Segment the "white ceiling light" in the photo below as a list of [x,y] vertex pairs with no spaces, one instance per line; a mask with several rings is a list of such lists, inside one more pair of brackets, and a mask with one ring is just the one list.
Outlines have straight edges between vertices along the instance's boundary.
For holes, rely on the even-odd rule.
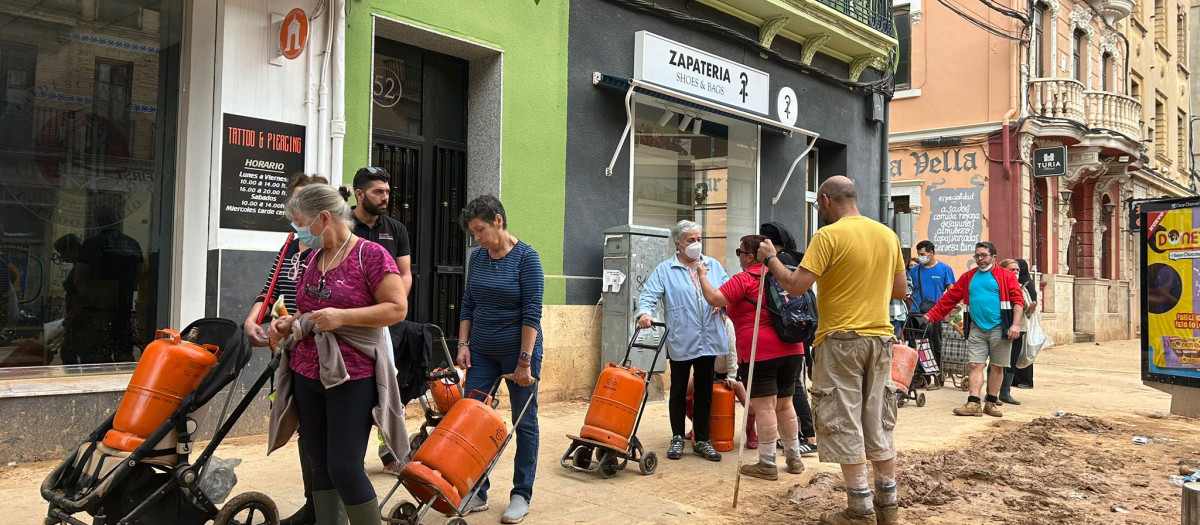
[[662,117],[658,121],[659,126],[666,126],[669,121],[675,116],[675,113],[669,109],[664,109],[664,113]]
[[692,130],[692,133],[698,135],[701,133],[702,119],[698,117],[694,119]]
[[693,120],[691,116],[685,114],[682,118],[680,123],[678,127],[680,131],[686,131],[687,127]]

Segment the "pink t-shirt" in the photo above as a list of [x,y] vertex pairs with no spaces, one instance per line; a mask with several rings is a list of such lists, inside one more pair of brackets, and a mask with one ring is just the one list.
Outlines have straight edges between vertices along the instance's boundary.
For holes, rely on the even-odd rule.
[[[349,309],[377,305],[374,292],[388,273],[399,273],[395,261],[381,245],[360,238],[355,245],[349,248],[349,255],[336,267],[329,270],[326,276],[326,289],[332,293],[327,299],[307,292],[317,289],[323,273],[318,269],[318,258],[322,250],[314,250],[297,285],[296,302],[299,314],[327,308]],[[315,339],[310,335],[299,342],[290,355],[290,367],[294,372],[315,380],[319,380],[320,369]],[[374,360],[339,339],[339,346],[351,380],[373,377],[375,365]]]
[[[719,291],[728,302],[727,313],[735,328],[738,363],[749,362],[754,332],[753,327],[756,307],[751,302],[758,293],[760,285],[759,276],[763,270],[761,264],[756,264],[747,270],[731,276],[725,284],[720,287]],[[757,362],[792,355],[803,354],[804,350],[802,343],[785,343],[780,340],[775,330],[773,322],[764,305],[759,322],[757,349],[755,356]]]

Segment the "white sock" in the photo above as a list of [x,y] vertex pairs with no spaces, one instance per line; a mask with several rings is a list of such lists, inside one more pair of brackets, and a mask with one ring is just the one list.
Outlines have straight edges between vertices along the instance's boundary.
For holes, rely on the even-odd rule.
[[766,426],[759,424],[758,432],[760,440],[759,453],[760,462],[770,466],[776,466],[776,447],[769,445],[777,439],[778,429],[777,425]]
[[881,506],[892,506],[897,504],[897,484],[895,480],[892,480],[881,483],[877,481],[875,485],[876,491],[877,503]]
[[800,440],[798,436],[793,438],[785,438],[783,441],[784,449],[786,456],[791,459],[801,458],[800,445]]
[[861,515],[869,515],[874,514],[874,508],[872,502],[872,495],[869,487],[863,486],[864,487],[854,488],[847,487],[846,492],[847,495],[848,509]]

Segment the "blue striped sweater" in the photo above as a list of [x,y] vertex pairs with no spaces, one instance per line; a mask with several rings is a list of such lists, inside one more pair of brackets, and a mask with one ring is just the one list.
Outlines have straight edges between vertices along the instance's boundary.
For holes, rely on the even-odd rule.
[[542,349],[542,333],[540,325],[544,287],[544,275],[538,254],[532,247],[519,240],[511,251],[501,259],[492,259],[485,248],[477,247],[470,255],[467,278],[461,305],[460,320],[472,321],[469,337],[471,351],[487,355],[510,355],[520,352],[522,326],[530,326],[539,330],[533,353],[538,354]]

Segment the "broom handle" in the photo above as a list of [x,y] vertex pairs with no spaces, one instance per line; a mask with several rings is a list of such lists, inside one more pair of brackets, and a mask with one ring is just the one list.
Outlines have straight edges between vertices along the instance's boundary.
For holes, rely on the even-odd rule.
[[765,300],[764,295],[765,283],[769,275],[769,270],[766,264],[762,264],[763,273],[760,277],[760,285],[758,291],[755,311],[750,359],[746,381],[746,393],[747,405],[743,415],[741,438],[738,447],[738,459],[735,472],[735,486],[732,507],[736,510],[740,486],[740,468],[742,464],[744,451],[744,445],[747,437],[745,429],[749,420],[752,383],[754,371],[758,337],[760,327],[759,323],[761,317],[762,305]]

